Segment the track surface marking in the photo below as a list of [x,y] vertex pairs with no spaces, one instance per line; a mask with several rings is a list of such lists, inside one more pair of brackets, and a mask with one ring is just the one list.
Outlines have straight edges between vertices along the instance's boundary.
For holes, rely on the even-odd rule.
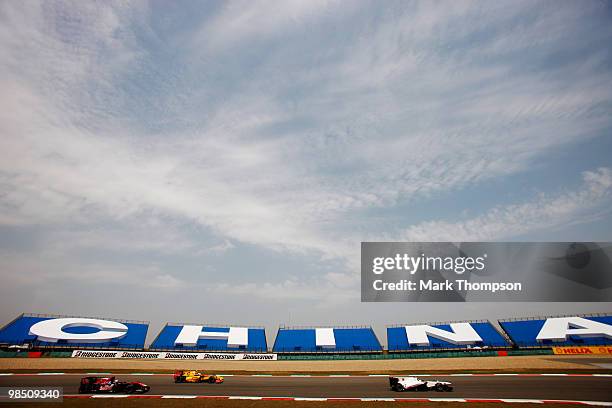
[[[165,375],[146,376],[117,374],[117,378],[129,381],[141,381],[151,386],[151,394],[167,395],[214,396],[330,398],[436,398],[565,400],[612,401],[612,377],[584,376],[435,376],[436,379],[451,381],[456,390],[451,393],[423,392],[413,392],[397,393],[390,390],[387,377],[272,377],[236,376],[226,377],[224,384],[175,384],[171,376]],[[66,374],[62,375],[25,375],[0,376],[0,386],[62,386],[65,394],[77,394],[80,374]]]

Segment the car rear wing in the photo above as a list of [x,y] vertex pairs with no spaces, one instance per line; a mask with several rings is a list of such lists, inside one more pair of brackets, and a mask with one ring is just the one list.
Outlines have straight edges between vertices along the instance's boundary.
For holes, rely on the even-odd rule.
[[390,376],[389,378],[389,382],[391,387],[395,386],[399,381],[399,378],[397,377]]

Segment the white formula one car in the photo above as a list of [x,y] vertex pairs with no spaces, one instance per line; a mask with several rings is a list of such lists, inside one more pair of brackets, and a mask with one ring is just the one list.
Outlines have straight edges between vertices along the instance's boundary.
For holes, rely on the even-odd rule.
[[389,379],[391,390],[399,392],[408,391],[429,391],[434,390],[440,392],[446,391],[448,392],[453,390],[452,383],[434,380],[430,381],[425,381],[415,377],[394,377],[390,376]]

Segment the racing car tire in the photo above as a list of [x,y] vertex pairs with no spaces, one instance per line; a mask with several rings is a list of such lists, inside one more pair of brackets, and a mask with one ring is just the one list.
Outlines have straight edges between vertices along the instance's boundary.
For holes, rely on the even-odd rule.
[[399,383],[394,386],[394,390],[398,392],[402,392],[406,390],[405,389],[402,384],[399,384]]
[[208,380],[208,383],[214,384],[216,380],[215,379],[215,378],[211,376]]
[[435,387],[435,391],[438,392],[442,392],[446,390],[446,386],[443,384],[436,384]]
[[176,378],[175,382],[177,383],[181,383],[185,382],[185,378],[184,376],[180,376]]

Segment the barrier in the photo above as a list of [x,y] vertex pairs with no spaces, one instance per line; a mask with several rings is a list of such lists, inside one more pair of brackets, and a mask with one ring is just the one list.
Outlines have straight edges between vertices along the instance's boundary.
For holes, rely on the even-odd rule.
[[[553,355],[553,349],[526,349],[524,350],[511,350],[497,351],[487,350],[465,351],[443,352],[417,352],[405,353],[401,352],[385,354],[381,353],[357,353],[339,354],[335,353],[285,354],[276,354],[276,358],[272,357],[259,357],[271,354],[249,354],[248,360],[378,360],[411,359],[452,358],[479,357],[490,357],[501,356],[505,352],[508,356],[527,355]],[[47,351],[42,354],[41,358],[71,358],[74,352],[51,352]],[[0,351],[0,358],[28,358],[28,352],[4,352]],[[92,358],[110,358],[108,357],[89,357]],[[201,353],[204,354],[219,354],[217,353]],[[177,358],[183,360],[189,360],[186,358]],[[111,358],[118,358],[113,354]],[[79,350],[90,352],[91,350]]]
[[28,352],[26,351],[14,352],[16,351],[0,351],[0,358],[27,358],[28,356]]
[[56,358],[67,358],[71,357],[72,353],[68,351],[50,351],[43,353],[43,357]]
[[75,350],[72,354],[71,358],[102,359],[151,359],[194,360],[277,360],[277,354],[235,353],[193,353],[171,352],[144,352],[122,351],[90,350]]
[[379,353],[345,354],[319,353],[303,354],[278,354],[278,360],[385,360],[410,359],[458,358],[481,357],[504,357],[504,353],[508,356],[547,355],[553,355],[552,349],[530,349],[528,350],[505,350],[501,351],[487,350],[473,350],[436,352],[427,352],[425,351],[413,352]]
[[570,355],[607,354],[612,354],[612,346],[602,346],[598,347],[592,346],[585,347],[553,347],[552,349],[554,354],[559,355]]

